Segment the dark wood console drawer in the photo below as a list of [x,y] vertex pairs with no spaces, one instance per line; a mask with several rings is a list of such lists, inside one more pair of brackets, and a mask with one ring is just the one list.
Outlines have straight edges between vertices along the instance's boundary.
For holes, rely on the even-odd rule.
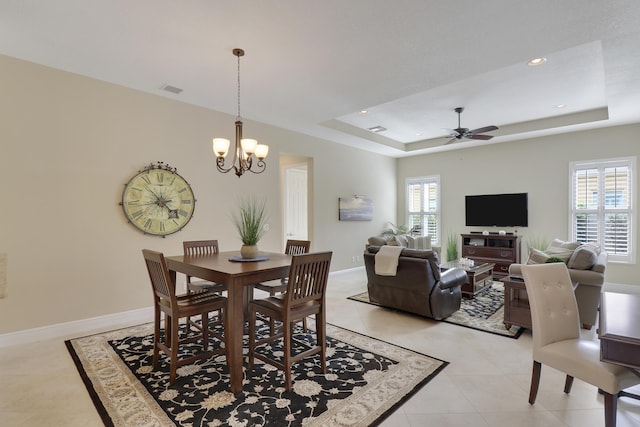
[[462,251],[463,256],[473,257],[477,257],[497,259],[515,260],[515,253],[513,249],[507,248],[499,248],[479,247],[463,246]]

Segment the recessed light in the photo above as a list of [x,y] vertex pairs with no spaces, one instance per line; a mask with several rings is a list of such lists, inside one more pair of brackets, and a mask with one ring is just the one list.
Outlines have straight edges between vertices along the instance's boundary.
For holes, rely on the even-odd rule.
[[559,109],[562,109],[567,107],[567,105],[565,104],[557,104],[555,107]]
[[423,134],[419,132],[414,135],[418,137],[419,137],[423,135]]
[[364,115],[368,114],[368,110],[361,110],[359,113],[359,114]]
[[529,61],[528,61],[527,65],[534,67],[537,66],[544,64],[547,60],[547,58],[541,57],[537,58],[534,58]]

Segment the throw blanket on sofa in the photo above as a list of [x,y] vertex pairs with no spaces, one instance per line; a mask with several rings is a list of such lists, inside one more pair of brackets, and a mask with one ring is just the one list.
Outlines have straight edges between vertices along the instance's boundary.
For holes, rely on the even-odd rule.
[[398,246],[385,245],[380,247],[379,251],[375,255],[375,274],[383,276],[395,276],[399,257],[404,247]]

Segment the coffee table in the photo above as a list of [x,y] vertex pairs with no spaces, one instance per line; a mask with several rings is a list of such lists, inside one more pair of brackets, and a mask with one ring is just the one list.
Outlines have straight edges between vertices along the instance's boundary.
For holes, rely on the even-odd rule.
[[450,268],[461,268],[467,273],[467,280],[461,287],[462,294],[470,298],[474,298],[478,294],[489,288],[493,282],[493,269],[495,265],[494,263],[484,263],[471,266],[465,264],[461,264],[457,261],[450,261],[440,265],[441,270],[446,270]]

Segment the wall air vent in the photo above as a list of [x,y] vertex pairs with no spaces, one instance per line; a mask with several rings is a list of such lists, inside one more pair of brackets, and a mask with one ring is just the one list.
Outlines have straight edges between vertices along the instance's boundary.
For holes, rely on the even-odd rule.
[[159,89],[176,94],[182,93],[183,89],[166,84]]
[[388,130],[382,126],[378,125],[379,126],[373,126],[375,127],[368,128],[368,130],[377,133],[382,132]]

